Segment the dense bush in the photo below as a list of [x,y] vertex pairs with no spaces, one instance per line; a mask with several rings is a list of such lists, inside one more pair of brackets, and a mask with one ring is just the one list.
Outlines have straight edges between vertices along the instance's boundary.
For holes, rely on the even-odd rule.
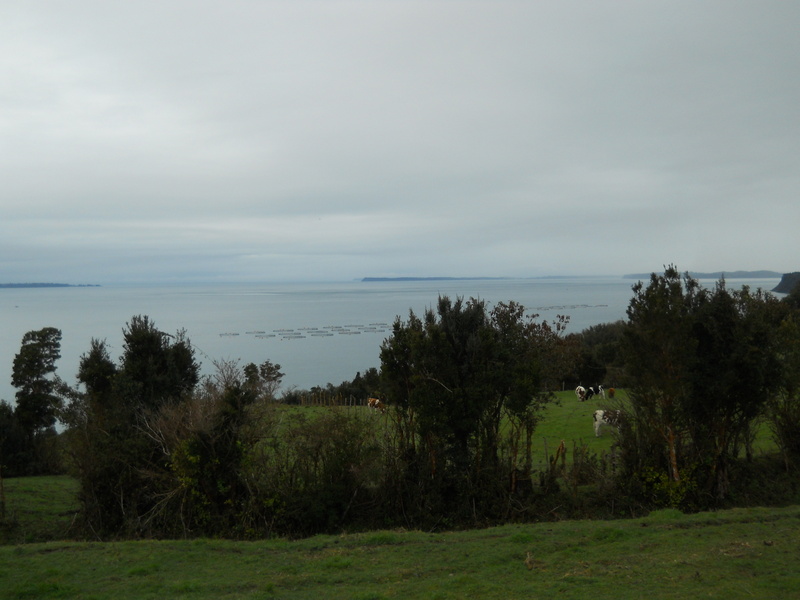
[[623,366],[621,360],[621,342],[626,323],[622,320],[611,323],[605,323],[592,326],[577,334],[573,334],[569,337],[574,339],[580,346],[580,358],[569,380],[570,388],[580,385],[588,386],[601,385],[609,386],[619,385]]
[[116,534],[139,535],[150,533],[150,516],[164,501],[163,492],[154,482],[168,467],[163,458],[163,444],[151,427],[151,419],[165,407],[178,406],[191,397],[199,378],[199,367],[189,340],[180,331],[174,336],[159,331],[148,317],[134,316],[123,332],[123,355],[118,366],[111,360],[104,342],[93,340],[89,351],[80,358],[78,379],[85,389],[83,393],[75,392],[73,400],[63,417],[70,430],[66,433],[72,466],[81,484],[82,515],[87,529],[98,535]]
[[[796,309],[782,323],[778,332],[783,371],[782,380],[783,384],[777,393],[768,402],[767,416],[776,441],[783,455],[787,470],[800,468],[800,310]],[[800,292],[800,286],[795,290]]]
[[688,275],[681,277],[673,266],[661,276],[653,274],[648,287],[637,283],[628,311],[629,320],[623,340],[626,373],[631,399],[621,437],[626,480],[642,482],[642,493],[679,506],[711,506],[725,500],[732,488],[731,466],[744,448],[749,457],[754,422],[763,413],[769,399],[779,392],[784,382],[776,333],[786,312],[779,301],[758,291],[728,291],[722,279],[713,290],[706,290]]
[[375,428],[374,415],[337,407],[284,412],[280,426],[261,448],[257,448],[250,466],[257,488],[256,493],[264,513],[262,521],[274,532],[291,535],[307,535],[322,531],[337,531],[349,527],[372,525],[379,505],[376,500],[383,478],[383,455],[380,443],[380,432]]
[[[566,318],[551,324],[524,317],[524,307],[514,303],[500,303],[489,311],[483,301],[440,297],[436,311],[428,309],[421,319],[411,312],[407,322],[395,320],[392,336],[381,347],[381,362],[384,390],[398,410],[397,455],[404,457],[413,480],[426,487],[414,495],[431,505],[420,508],[459,523],[498,519],[508,511],[509,482],[514,472],[522,481],[531,479],[530,438],[544,403],[549,402],[562,374],[570,370],[575,362],[577,346],[562,337]],[[510,434],[501,427],[502,422],[511,422]],[[525,443],[520,445],[520,435],[523,431]]]

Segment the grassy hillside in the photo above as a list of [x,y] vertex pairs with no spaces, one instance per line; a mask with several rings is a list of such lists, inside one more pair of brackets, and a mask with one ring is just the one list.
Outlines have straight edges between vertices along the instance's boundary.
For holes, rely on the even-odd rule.
[[780,509],[743,509],[686,516],[672,510],[658,511],[643,519],[607,522],[580,521],[508,526],[472,531],[433,534],[424,532],[380,531],[357,535],[319,536],[297,541],[234,542],[204,539],[185,541],[130,541],[113,543],[59,542],[0,547],[0,598],[236,598],[328,599],[451,598],[667,598],[795,598],[800,585],[797,557],[800,553],[800,506]]

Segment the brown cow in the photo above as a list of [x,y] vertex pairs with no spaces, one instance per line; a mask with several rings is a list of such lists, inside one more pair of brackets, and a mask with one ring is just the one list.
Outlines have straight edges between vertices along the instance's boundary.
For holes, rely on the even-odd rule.
[[380,399],[376,398],[368,398],[367,402],[369,407],[373,409],[378,410],[382,413],[386,413],[386,406]]

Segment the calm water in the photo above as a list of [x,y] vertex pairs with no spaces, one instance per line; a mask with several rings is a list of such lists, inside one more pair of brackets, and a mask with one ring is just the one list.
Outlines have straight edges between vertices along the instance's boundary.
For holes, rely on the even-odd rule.
[[[379,366],[379,345],[388,336],[395,317],[407,318],[410,308],[419,314],[436,303],[438,295],[476,297],[493,304],[514,299],[542,319],[551,320],[559,313],[571,316],[568,332],[578,332],[590,326],[624,318],[634,280],[619,278],[534,279],[530,280],[249,284],[184,285],[179,287],[155,286],[108,286],[97,288],[0,289],[0,398],[13,402],[15,390],[10,383],[13,359],[26,332],[52,326],[62,330],[62,357],[57,364],[59,376],[74,385],[80,356],[88,350],[91,338],[106,339],[113,360],[122,354],[122,330],[133,315],[148,315],[163,332],[171,333],[184,328],[197,351],[205,374],[213,371],[212,359],[237,359],[258,364],[268,359],[281,365],[285,375],[283,389],[292,387],[305,388],[352,379],[358,371]],[[728,280],[730,290],[745,284],[769,290],[776,286],[779,279]],[[701,282],[711,287],[713,281]]]

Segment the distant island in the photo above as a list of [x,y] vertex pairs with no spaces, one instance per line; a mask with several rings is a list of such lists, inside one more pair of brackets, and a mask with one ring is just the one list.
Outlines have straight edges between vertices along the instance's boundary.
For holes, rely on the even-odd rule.
[[401,282],[414,281],[474,281],[497,280],[507,280],[512,278],[504,277],[420,277],[411,276],[409,277],[365,277],[360,280],[363,282],[388,282],[397,281]]
[[59,283],[0,283],[0,288],[53,288],[76,287],[101,287],[100,285],[92,284],[76,284],[78,285]]
[[[691,277],[697,279],[719,279],[723,277],[727,279],[748,279],[771,278],[781,278],[782,274],[778,272],[763,270],[757,271],[727,271],[709,272],[705,273],[701,272],[688,272]],[[649,279],[651,274],[626,274],[622,278],[631,279]]]

